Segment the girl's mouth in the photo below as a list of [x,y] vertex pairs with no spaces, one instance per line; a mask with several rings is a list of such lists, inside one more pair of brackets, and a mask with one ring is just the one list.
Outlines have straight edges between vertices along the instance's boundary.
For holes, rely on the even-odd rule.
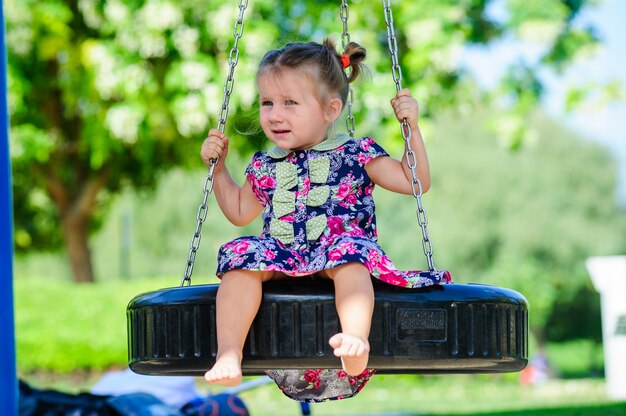
[[277,135],[284,135],[290,133],[290,130],[273,130],[273,133]]

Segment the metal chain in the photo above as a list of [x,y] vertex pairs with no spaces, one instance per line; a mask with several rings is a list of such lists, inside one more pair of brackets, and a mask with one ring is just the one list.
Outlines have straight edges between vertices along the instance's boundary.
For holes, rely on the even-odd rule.
[[[406,145],[406,151],[405,155],[408,165],[411,170],[412,176],[411,187],[412,185],[412,192],[417,204],[417,211],[416,211],[418,223],[422,231],[422,242],[423,250],[427,260],[430,271],[436,271],[433,260],[433,247],[427,230],[428,218],[422,203],[422,186],[415,169],[417,165],[416,155],[412,148],[410,141],[412,136],[412,131],[406,119],[404,119],[401,124],[402,135]],[[398,58],[398,50],[393,18],[393,14],[391,8],[391,0],[382,0],[384,8],[384,15],[387,28],[388,44],[392,62],[392,74],[398,93],[402,88],[402,73]]]
[[[348,28],[349,12],[349,8],[346,0],[342,0],[340,8],[340,18],[343,24],[342,41],[342,45],[344,53],[346,48],[350,42],[350,34]],[[346,117],[346,128],[350,136],[354,138],[355,130],[355,120],[352,108],[354,100],[354,95],[352,87],[349,87],[349,91],[348,98],[346,104],[348,110]],[[348,71],[346,75],[350,75]]]
[[234,84],[234,71],[239,59],[239,51],[238,47],[239,39],[243,36],[244,22],[244,13],[248,4],[248,0],[239,0],[239,15],[235,22],[233,31],[234,43],[229,55],[229,59],[228,63],[229,69],[227,77],[224,84],[224,92],[223,101],[218,120],[218,128],[223,134],[228,115],[230,98]]
[[[239,59],[239,53],[238,44],[240,39],[243,35],[244,25],[244,13],[248,5],[248,0],[239,0],[239,15],[235,22],[233,31],[234,43],[229,55],[228,66],[229,68],[227,77],[224,84],[224,91],[223,100],[218,120],[218,128],[220,132],[224,132],[228,116],[230,98],[234,84],[234,71]],[[213,179],[214,170],[218,160],[216,159],[211,161],[208,174],[205,180],[203,188],[203,199],[198,209],[196,217],[196,228],[190,243],[190,250],[184,274],[180,286],[191,285],[191,278],[195,262],[195,257],[201,241],[201,232],[202,226],[206,219],[207,213],[207,202],[208,196],[212,193],[214,184]]]

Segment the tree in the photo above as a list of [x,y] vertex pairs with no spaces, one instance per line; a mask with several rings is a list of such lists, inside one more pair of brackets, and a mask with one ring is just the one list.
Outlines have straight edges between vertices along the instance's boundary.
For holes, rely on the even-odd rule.
[[[76,282],[94,280],[88,238],[106,212],[107,202],[124,186],[152,188],[162,173],[175,166],[198,164],[197,149],[204,134],[216,122],[237,9],[235,1],[193,0],[180,3],[168,0],[6,0],[5,7],[9,64],[9,98],[16,212],[15,237],[17,251],[55,247],[65,242]],[[505,4],[508,16],[499,20],[490,16],[489,5],[505,3],[485,0],[432,2],[423,0],[397,3],[394,10],[400,52],[406,82],[432,110],[463,103],[478,92],[465,82],[469,76],[452,55],[467,44],[485,44],[520,34],[537,25],[551,29],[542,60],[510,71],[496,97],[507,97],[511,113],[526,112],[541,97],[541,85],[533,66],[563,68],[583,49],[597,42],[591,28],[577,28],[576,17],[589,2],[564,0],[551,2],[510,0]],[[241,113],[253,108],[255,64],[265,50],[289,39],[315,39],[342,32],[338,18],[339,2],[258,0],[248,4],[246,32],[237,78],[239,95],[233,96],[231,113]],[[389,69],[383,12],[370,14],[369,5],[355,0],[349,17],[353,39],[367,46],[373,81],[361,95],[362,105],[356,113],[366,132],[370,121],[390,117],[380,96],[389,96]],[[512,144],[524,141],[519,122],[503,133]],[[250,142],[240,141],[237,147],[243,153],[251,150]]]

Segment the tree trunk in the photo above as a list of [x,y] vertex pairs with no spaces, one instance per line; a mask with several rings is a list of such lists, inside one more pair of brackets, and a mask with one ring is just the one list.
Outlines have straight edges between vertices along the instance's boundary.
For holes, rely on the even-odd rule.
[[74,281],[79,283],[94,282],[94,277],[90,251],[88,243],[89,218],[79,214],[72,215],[68,213],[62,217],[62,224],[65,241],[71,266],[73,273]]
[[48,191],[56,205],[60,214],[65,242],[73,274],[74,281],[79,283],[95,281],[91,258],[91,254],[88,243],[90,223],[97,196],[107,181],[108,175],[106,171],[93,172],[91,177],[81,182],[77,192],[72,193],[67,185],[52,175],[48,175],[47,185]]

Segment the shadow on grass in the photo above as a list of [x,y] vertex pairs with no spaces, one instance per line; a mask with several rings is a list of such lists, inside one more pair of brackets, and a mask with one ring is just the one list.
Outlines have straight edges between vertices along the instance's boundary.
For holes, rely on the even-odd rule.
[[[626,402],[619,402],[621,403],[585,406],[545,408],[529,409],[510,411],[478,413],[472,413],[473,416],[621,416],[626,415]],[[459,416],[463,414],[456,413],[454,414],[432,414],[439,416]]]

